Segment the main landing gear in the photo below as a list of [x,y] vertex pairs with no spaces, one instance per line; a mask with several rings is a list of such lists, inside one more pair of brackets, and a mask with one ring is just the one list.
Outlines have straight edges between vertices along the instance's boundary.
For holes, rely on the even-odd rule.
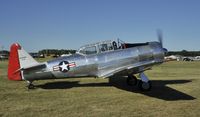
[[136,77],[134,75],[130,74],[129,73],[127,80],[127,84],[130,86],[135,86],[136,85],[138,81]]
[[140,73],[139,76],[139,77],[142,79],[138,81],[138,80],[134,75],[130,75],[129,73],[127,80],[127,84],[130,86],[133,86],[138,85],[139,88],[143,91],[147,91],[151,90],[152,86],[152,85],[148,78],[144,73]]
[[34,89],[35,87],[33,83],[32,82],[34,81],[27,81],[28,83],[28,87],[27,85],[28,89]]

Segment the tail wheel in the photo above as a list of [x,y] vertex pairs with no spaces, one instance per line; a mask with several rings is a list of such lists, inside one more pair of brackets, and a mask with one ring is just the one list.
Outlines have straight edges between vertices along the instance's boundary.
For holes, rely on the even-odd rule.
[[141,79],[138,84],[139,88],[143,91],[150,91],[152,87],[152,85],[150,81],[146,82],[142,82]]
[[28,89],[34,89],[36,87],[32,84],[29,84],[28,87]]
[[35,88],[34,84],[31,83],[34,81],[27,81],[28,83],[28,87],[27,85],[28,89],[34,89]]
[[129,86],[133,86],[137,84],[137,78],[133,75],[128,75],[127,82],[127,83]]

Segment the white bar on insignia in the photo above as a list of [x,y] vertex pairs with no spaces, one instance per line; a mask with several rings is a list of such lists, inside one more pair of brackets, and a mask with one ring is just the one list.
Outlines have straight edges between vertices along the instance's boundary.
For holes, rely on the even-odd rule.
[[53,71],[59,71],[59,69],[53,69]]
[[53,67],[53,71],[58,71],[59,69],[59,67]]
[[53,69],[55,68],[56,69],[60,67],[58,66],[54,66]]

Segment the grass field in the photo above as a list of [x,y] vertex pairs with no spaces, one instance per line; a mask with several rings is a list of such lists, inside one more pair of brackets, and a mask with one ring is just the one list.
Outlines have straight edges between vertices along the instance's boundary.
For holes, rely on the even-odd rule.
[[37,87],[36,89],[27,91],[26,82],[22,81],[11,81],[7,80],[7,61],[0,61],[0,116],[9,116],[13,117],[16,116],[25,117],[29,116],[40,117],[72,117],[89,117],[93,116],[104,117],[127,117],[139,116],[160,117],[164,117],[168,116],[173,117],[200,117],[200,62],[170,62],[162,64],[163,65],[153,67],[153,69],[145,72],[152,81],[152,90],[148,92],[142,92],[137,89],[137,87],[131,87],[126,85],[126,78],[116,76],[110,79],[92,78],[74,78],[58,80],[53,80],[35,81],[34,83]]

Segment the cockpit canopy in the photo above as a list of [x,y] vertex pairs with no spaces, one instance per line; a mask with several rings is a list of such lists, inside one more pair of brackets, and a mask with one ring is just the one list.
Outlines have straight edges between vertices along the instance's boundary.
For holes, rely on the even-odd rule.
[[116,41],[110,40],[106,41],[104,41],[92,44],[89,44],[81,47],[77,52],[77,53],[89,55],[92,54],[102,53],[104,52],[113,51],[119,49],[119,42],[117,45]]
[[80,47],[80,48],[77,52],[77,53],[87,55],[102,53],[110,51],[113,51],[118,49],[122,49],[135,47],[140,46],[144,46],[149,44],[149,42],[143,43],[126,43],[123,41],[118,39],[117,41],[112,40],[104,41],[92,44],[90,44]]

